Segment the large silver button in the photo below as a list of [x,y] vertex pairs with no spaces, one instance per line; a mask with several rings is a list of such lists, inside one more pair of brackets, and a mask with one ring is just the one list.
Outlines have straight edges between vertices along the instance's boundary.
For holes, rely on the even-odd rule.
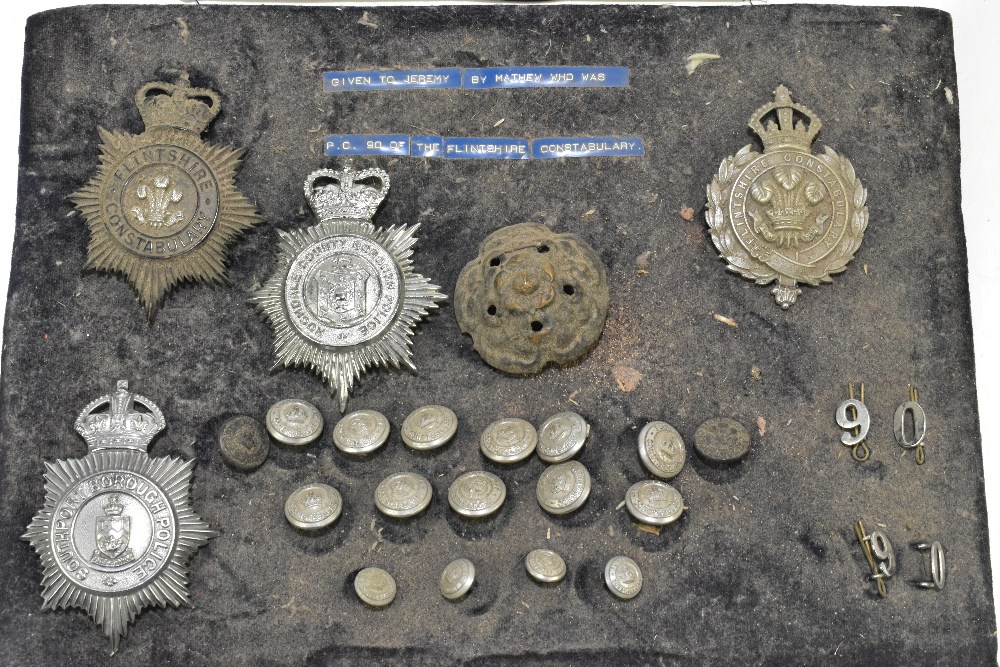
[[416,409],[406,417],[401,428],[401,435],[405,444],[416,450],[430,450],[444,445],[456,434],[458,419],[454,412],[445,406],[435,405],[428,405]]
[[632,599],[641,591],[643,581],[642,572],[634,560],[625,556],[615,556],[607,562],[604,572],[604,578],[606,585],[613,594],[622,599]]
[[366,454],[374,451],[384,445],[388,438],[390,430],[389,420],[379,412],[372,410],[358,410],[343,416],[333,429],[333,441],[337,448],[348,454]]
[[530,576],[537,581],[543,583],[553,583],[561,581],[564,577],[567,571],[565,562],[560,555],[553,551],[546,549],[537,549],[528,553],[525,559],[525,566]]
[[386,571],[380,568],[370,567],[362,569],[355,577],[354,584],[355,591],[360,600],[371,606],[380,607],[388,605],[394,600],[397,591],[396,584],[392,576]]
[[541,459],[549,463],[559,463],[573,458],[582,448],[589,433],[589,426],[581,415],[571,411],[566,411],[551,416],[544,422],[539,430],[537,452]]
[[324,423],[322,415],[316,407],[307,401],[299,399],[285,399],[274,404],[267,412],[265,422],[268,431],[275,440],[285,444],[298,446],[310,444],[316,440],[322,432]]
[[665,525],[673,522],[680,517],[684,509],[683,500],[679,492],[672,486],[664,482],[652,480],[644,480],[634,484],[628,489],[625,500],[627,509],[634,518],[642,523],[652,525]]
[[730,418],[721,417],[708,420],[700,425],[695,434],[695,450],[708,461],[719,463],[730,463],[740,460],[748,453],[750,445],[750,436],[747,430],[738,422]]
[[342,509],[342,499],[340,494],[334,487],[321,483],[316,483],[303,486],[293,491],[286,500],[284,508],[286,517],[290,524],[300,529],[309,530],[320,529],[333,523],[340,516]]
[[391,475],[384,479],[377,487],[375,493],[375,504],[379,511],[388,516],[396,518],[410,517],[421,512],[430,504],[433,491],[431,484],[426,478],[416,473],[408,472],[404,472]]
[[654,421],[645,425],[639,433],[638,443],[640,459],[649,472],[658,477],[669,480],[676,476],[682,469],[686,460],[686,452],[683,440],[679,433],[670,425],[661,421]]
[[462,597],[470,591],[475,581],[475,566],[471,561],[465,558],[459,558],[448,564],[443,571],[440,581],[440,590],[445,599],[456,600]]
[[489,459],[498,463],[511,463],[520,461],[528,457],[534,452],[538,438],[535,428],[528,422],[519,418],[503,418],[492,423],[486,428],[481,437],[481,452]]
[[539,477],[536,488],[536,496],[541,507],[548,512],[557,515],[567,514],[581,507],[585,502],[591,490],[591,479],[589,473],[583,464],[577,461],[568,462],[549,466]]
[[483,471],[473,471],[464,474],[457,478],[449,488],[448,495],[449,504],[456,513],[468,517],[482,517],[497,511],[502,505],[506,497],[506,488],[504,482],[497,476],[491,473]]

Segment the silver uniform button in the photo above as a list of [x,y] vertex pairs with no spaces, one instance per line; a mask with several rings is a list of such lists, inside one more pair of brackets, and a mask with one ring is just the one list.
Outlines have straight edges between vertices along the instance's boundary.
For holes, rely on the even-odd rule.
[[487,427],[481,437],[481,451],[489,459],[498,463],[511,463],[523,460],[534,452],[538,439],[537,430],[528,422],[519,418],[504,418],[494,422]]
[[589,433],[589,426],[580,414],[570,411],[566,411],[551,416],[544,422],[539,430],[537,453],[542,460],[549,463],[559,463],[570,459],[581,450]]
[[380,568],[372,567],[367,567],[358,572],[354,580],[355,591],[361,601],[371,606],[380,607],[389,605],[394,599],[397,591],[396,584],[392,576],[386,571]]
[[589,473],[583,464],[577,461],[571,461],[549,466],[539,477],[536,488],[536,496],[541,507],[548,512],[557,515],[567,514],[581,507],[585,502],[591,490],[591,479]]
[[431,501],[433,490],[429,481],[424,477],[416,473],[408,472],[392,474],[383,480],[375,490],[375,503],[379,511],[388,516],[398,518],[412,517],[427,508]]
[[471,517],[481,517],[486,516],[500,509],[506,497],[506,488],[504,482],[497,476],[491,473],[483,471],[472,471],[462,475],[453,482],[448,491],[448,501],[453,510],[462,516]]
[[475,566],[471,561],[465,558],[459,558],[448,564],[442,573],[440,581],[440,590],[445,599],[456,600],[462,597],[471,590],[475,580]]
[[664,482],[652,480],[644,480],[632,485],[627,491],[625,500],[628,511],[637,520],[642,523],[652,525],[664,525],[672,523],[680,517],[684,509],[683,500],[679,492],[672,486]]
[[316,440],[322,432],[324,423],[322,415],[318,409],[309,402],[299,399],[286,399],[276,403],[268,410],[265,421],[267,430],[274,439],[287,445],[306,445]]
[[730,418],[721,417],[708,420],[700,425],[696,431],[694,447],[699,454],[709,461],[719,463],[731,463],[741,459],[748,453],[750,445],[750,436],[747,430],[738,422]]
[[401,435],[405,444],[416,450],[430,450],[444,445],[456,434],[458,419],[454,412],[449,408],[438,405],[428,405],[416,409],[406,417],[401,428]]
[[625,556],[617,556],[610,559],[606,565],[604,572],[604,578],[606,585],[613,594],[622,599],[632,599],[641,591],[643,580],[642,573],[635,561]]
[[390,430],[389,420],[379,412],[372,410],[359,410],[350,413],[341,418],[334,428],[333,435],[333,441],[336,447],[347,454],[366,454],[374,451],[384,445],[388,438]]
[[639,433],[638,443],[640,459],[649,472],[658,477],[669,480],[676,476],[682,469],[686,460],[686,452],[682,436],[670,425],[661,421],[654,421],[645,425]]
[[567,572],[565,561],[556,552],[546,549],[537,549],[528,553],[525,559],[525,566],[530,576],[537,581],[543,583],[553,583],[561,581]]
[[285,515],[290,524],[300,529],[309,530],[319,529],[330,525],[340,516],[342,509],[342,501],[340,493],[334,488],[326,484],[316,483],[303,486],[295,490],[287,499],[285,503]]

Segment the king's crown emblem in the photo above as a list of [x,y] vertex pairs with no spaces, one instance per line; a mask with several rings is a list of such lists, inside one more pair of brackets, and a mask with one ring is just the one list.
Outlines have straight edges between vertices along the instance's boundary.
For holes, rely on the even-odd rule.
[[217,93],[209,89],[193,88],[186,72],[173,84],[159,81],[147,83],[136,92],[135,101],[146,128],[171,127],[194,132],[199,135],[206,130],[208,126],[220,111],[221,99]]
[[[128,391],[128,381],[119,380],[114,394],[102,396],[86,406],[76,420],[76,429],[88,444],[88,451],[113,448],[122,448],[146,451],[151,441],[165,426],[165,420],[159,408],[148,399]],[[137,403],[149,412],[140,412],[134,407]],[[108,412],[96,412],[107,405]]]
[[[822,123],[813,112],[803,105],[793,102],[789,90],[782,84],[776,89],[774,101],[759,108],[752,117],[749,126],[762,140],[765,152],[787,148],[796,148],[808,152],[813,141],[821,129]],[[769,118],[773,111],[777,117],[777,122]],[[796,113],[801,117],[796,122]]]
[[383,169],[371,168],[356,172],[351,165],[346,165],[341,170],[323,169],[313,172],[306,181],[304,187],[306,197],[319,219],[324,222],[341,219],[371,219],[388,192],[390,185],[389,176]]

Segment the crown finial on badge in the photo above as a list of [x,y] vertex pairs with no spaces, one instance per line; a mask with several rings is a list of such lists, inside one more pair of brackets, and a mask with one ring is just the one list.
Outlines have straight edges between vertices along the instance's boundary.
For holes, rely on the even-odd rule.
[[[154,437],[165,427],[165,420],[159,408],[147,398],[128,391],[128,381],[119,380],[114,394],[102,396],[86,406],[76,420],[76,429],[88,444],[88,451],[113,448],[135,449],[145,451]],[[139,412],[134,409],[137,402],[149,412]],[[95,412],[105,405],[109,406],[107,412]]]
[[[762,140],[765,151],[793,147],[808,151],[812,143],[822,127],[822,123],[812,111],[803,105],[793,102],[789,91],[783,84],[776,89],[774,101],[759,108],[749,122],[749,126]],[[767,118],[772,112],[776,112],[777,123]],[[795,116],[796,112],[804,118],[796,122]]]
[[390,185],[389,175],[383,170],[378,168],[370,168],[357,172],[349,162],[340,169],[322,169],[312,172],[305,181],[304,186],[305,196],[319,219],[323,222],[340,219],[371,219],[388,192]]
[[192,88],[188,74],[183,73],[174,84],[158,81],[147,83],[137,91],[135,101],[146,128],[151,129],[155,127],[171,127],[194,132],[200,135],[217,115],[221,106],[221,98],[216,92],[206,88]]

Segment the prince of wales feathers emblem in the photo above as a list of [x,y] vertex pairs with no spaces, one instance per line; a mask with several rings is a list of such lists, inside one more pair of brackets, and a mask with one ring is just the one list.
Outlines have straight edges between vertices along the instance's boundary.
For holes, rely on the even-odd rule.
[[[196,515],[189,503],[194,462],[172,457],[150,458],[146,452],[151,441],[166,425],[160,409],[148,399],[128,391],[128,383],[120,380],[114,394],[100,397],[86,406],[76,421],[76,430],[89,444],[86,457],[45,463],[45,505],[32,521],[22,538],[30,542],[43,561],[43,609],[82,608],[101,626],[116,652],[127,633],[129,625],[145,607],[189,604],[187,562],[196,550],[218,534]],[[96,412],[107,405],[107,412]],[[146,410],[138,412],[136,403]]]
[[813,286],[832,282],[831,276],[844,270],[861,244],[868,221],[865,191],[849,161],[827,146],[822,155],[813,155],[810,148],[822,125],[818,117],[804,105],[793,102],[787,88],[779,85],[773,102],[758,109],[748,125],[763,141],[764,154],[753,152],[750,144],[723,161],[707,192],[708,200],[706,218],[714,244],[729,269],[762,285],[778,281],[771,294],[784,310],[794,304],[801,293],[797,282]]
[[139,136],[99,128],[101,156],[97,174],[89,183],[70,197],[85,218],[91,232],[85,268],[120,273],[133,285],[151,320],[167,292],[182,281],[224,282],[226,246],[237,236],[260,221],[253,206],[235,187],[235,178],[244,150],[206,144],[199,138],[221,109],[220,95],[209,89],[192,88],[186,74],[175,84],[151,81],[139,89],[134,99],[147,129]]
[[275,366],[306,366],[320,375],[339,399],[340,410],[344,412],[353,383],[371,367],[405,365],[413,369],[412,338],[415,324],[446,297],[428,279],[415,272],[411,258],[419,224],[376,229],[370,220],[390,188],[389,176],[382,169],[367,169],[357,172],[348,165],[341,170],[321,169],[310,174],[304,185],[306,197],[320,222],[311,228],[279,233],[278,268],[252,298],[275,329]]

